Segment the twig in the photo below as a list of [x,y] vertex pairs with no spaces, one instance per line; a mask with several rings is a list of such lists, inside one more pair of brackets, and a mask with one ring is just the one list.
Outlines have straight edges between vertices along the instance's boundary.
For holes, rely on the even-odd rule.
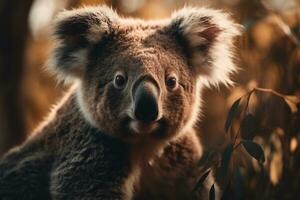
[[291,102],[292,103],[297,104],[297,102],[296,102],[285,95],[273,90],[274,89],[259,88],[258,87],[256,88],[252,89],[257,91],[270,93],[282,98]]

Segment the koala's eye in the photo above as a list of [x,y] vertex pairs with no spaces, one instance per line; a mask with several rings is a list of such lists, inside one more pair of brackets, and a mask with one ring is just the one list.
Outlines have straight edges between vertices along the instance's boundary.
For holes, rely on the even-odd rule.
[[173,90],[177,88],[178,83],[177,81],[177,77],[175,75],[171,75],[167,77],[166,80],[166,85],[168,88],[169,89]]
[[124,74],[120,73],[118,73],[115,75],[114,82],[114,87],[118,89],[123,89],[125,87],[127,80]]

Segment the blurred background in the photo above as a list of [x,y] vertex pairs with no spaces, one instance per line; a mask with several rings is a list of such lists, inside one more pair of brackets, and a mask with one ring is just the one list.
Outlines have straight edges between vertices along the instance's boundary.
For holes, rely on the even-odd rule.
[[[221,152],[230,141],[230,134],[225,134],[224,125],[228,110],[234,101],[256,87],[272,89],[290,100],[286,101],[283,97],[266,92],[255,92],[251,95],[248,111],[252,113],[254,118],[251,128],[256,127],[250,134],[242,136],[254,140],[263,146],[266,158],[264,165],[260,166],[251,159],[242,149],[236,152],[232,161],[233,168],[231,176],[238,184],[231,183],[240,192],[235,192],[235,198],[248,199],[300,199],[300,150],[299,146],[300,138],[300,116],[299,112],[300,80],[300,0],[294,0],[149,0],[24,0],[20,1],[0,0],[0,152],[0,156],[8,150],[24,141],[34,129],[47,115],[51,108],[69,87],[58,84],[43,68],[52,43],[50,37],[50,24],[56,13],[64,9],[74,8],[84,5],[108,4],[124,16],[139,17],[145,19],[155,19],[166,18],[175,10],[187,5],[201,6],[206,5],[210,7],[223,9],[232,13],[233,18],[244,26],[244,34],[237,42],[238,49],[236,53],[237,61],[240,71],[234,77],[236,85],[228,90],[224,87],[205,89],[203,96],[204,100],[202,119],[198,126],[199,136],[205,148],[205,152],[217,151]],[[242,118],[238,116],[233,125],[238,127]]]

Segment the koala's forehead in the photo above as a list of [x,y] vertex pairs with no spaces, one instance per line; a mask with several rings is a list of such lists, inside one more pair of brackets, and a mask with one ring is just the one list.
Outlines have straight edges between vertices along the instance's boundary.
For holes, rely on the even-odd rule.
[[[104,47],[102,42],[102,51],[95,56],[101,56],[100,62],[110,63],[110,65],[118,65],[122,64],[133,65],[137,65],[142,66],[146,68],[157,68],[161,67],[166,68],[171,67],[175,68],[179,66],[184,64],[183,55],[179,52],[181,52],[181,48],[172,37],[168,32],[163,24],[126,24],[120,25],[113,27],[113,31],[109,36],[108,34]],[[99,54],[103,53],[103,55]]]
[[166,28],[162,23],[161,25],[158,21],[158,24],[137,23],[133,23],[120,25],[113,27],[114,30],[112,34],[116,42],[131,49],[135,49],[156,48],[167,48],[168,44],[169,46],[173,43],[170,43],[172,39]]

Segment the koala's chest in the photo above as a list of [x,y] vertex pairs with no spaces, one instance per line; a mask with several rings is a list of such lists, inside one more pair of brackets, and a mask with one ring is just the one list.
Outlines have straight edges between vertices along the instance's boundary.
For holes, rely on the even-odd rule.
[[117,188],[120,188],[130,173],[128,155],[127,149],[123,146],[118,146],[118,148],[113,148],[118,144],[112,143],[103,143],[107,141],[94,140],[90,137],[85,142],[84,139],[72,142],[72,148],[65,149],[58,157],[51,173],[50,182],[50,192],[54,199],[73,199],[74,196],[77,199],[124,199],[124,192]]
[[165,150],[164,154],[150,165],[145,166],[142,170],[138,192],[135,198],[137,200],[158,199],[156,200],[165,199],[170,199],[174,200],[178,199],[196,199],[191,192],[197,180],[197,167],[195,164],[198,160],[198,155],[200,156],[198,151],[190,148],[188,152],[186,148],[182,148],[176,144],[171,144],[171,146]]

